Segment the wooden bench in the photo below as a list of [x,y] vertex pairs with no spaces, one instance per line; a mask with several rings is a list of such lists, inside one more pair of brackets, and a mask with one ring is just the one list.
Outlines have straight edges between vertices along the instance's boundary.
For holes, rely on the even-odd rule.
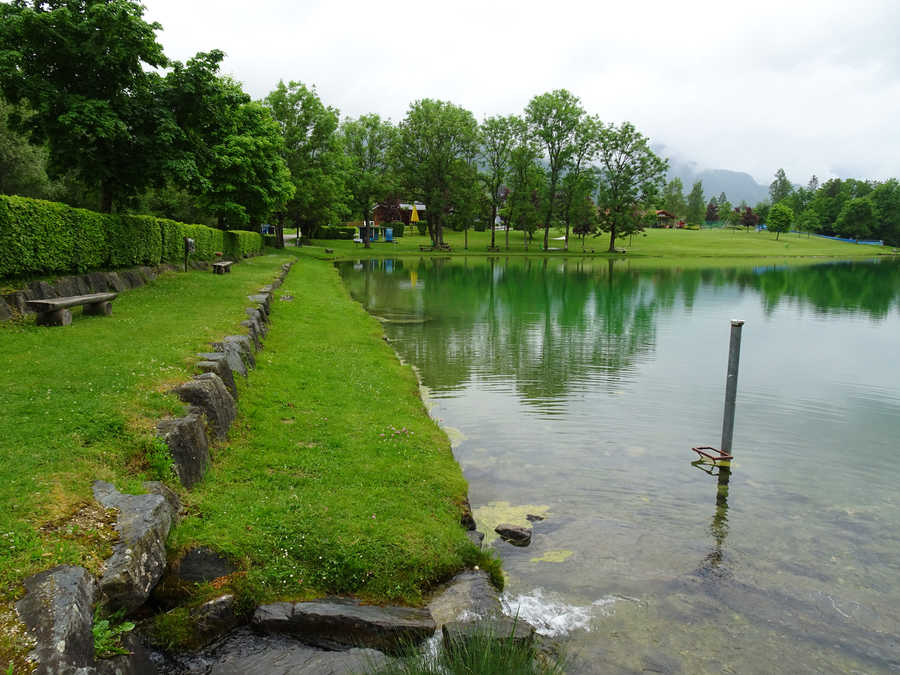
[[617,248],[614,248],[614,253],[619,254],[626,254],[627,250],[624,248],[615,247]]
[[487,246],[486,249],[489,252],[500,252],[501,248],[498,246]]
[[332,254],[334,253],[334,249],[329,248],[325,248],[324,250],[326,254]]
[[71,325],[72,317],[71,311],[67,308],[75,306],[83,306],[83,314],[90,315],[111,315],[111,302],[117,297],[118,293],[96,293],[94,294],[27,301],[27,306],[37,312],[36,325],[59,326]]
[[214,274],[219,274],[230,273],[230,266],[235,263],[232,261],[220,261],[212,264],[212,269]]

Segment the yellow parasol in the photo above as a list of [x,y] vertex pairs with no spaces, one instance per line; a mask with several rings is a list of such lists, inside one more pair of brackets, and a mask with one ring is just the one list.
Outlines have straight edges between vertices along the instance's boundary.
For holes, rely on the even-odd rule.
[[412,212],[410,217],[410,221],[411,223],[415,223],[419,222],[419,219],[417,210],[415,204],[413,204],[412,207]]

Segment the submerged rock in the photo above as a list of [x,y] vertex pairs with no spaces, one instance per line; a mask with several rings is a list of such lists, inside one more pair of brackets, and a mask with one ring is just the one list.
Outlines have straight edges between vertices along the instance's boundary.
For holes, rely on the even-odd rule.
[[495,531],[506,541],[516,546],[524,547],[530,545],[532,534],[531,528],[522,527],[507,523],[501,523],[495,527]]
[[456,575],[445,589],[435,595],[427,607],[438,627],[453,621],[468,621],[498,617],[501,613],[501,605],[498,593],[490,581],[488,574],[482,570],[468,570]]
[[341,651],[328,651],[304,645],[291,638],[277,635],[256,635],[245,627],[234,631],[202,652],[188,655],[177,655],[158,665],[158,672],[167,675],[340,675],[373,672],[391,660],[381,652],[371,649],[352,649]]
[[523,620],[506,617],[500,617],[483,621],[474,622],[468,621],[455,621],[444,624],[442,631],[445,645],[452,650],[457,645],[465,645],[474,640],[488,638],[504,642],[510,640],[515,643],[526,644],[533,643],[535,636],[535,628]]

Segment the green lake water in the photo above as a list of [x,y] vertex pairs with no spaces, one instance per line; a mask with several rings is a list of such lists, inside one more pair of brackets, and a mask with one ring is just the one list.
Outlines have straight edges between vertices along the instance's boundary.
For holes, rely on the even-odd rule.
[[[525,514],[541,515],[527,549],[492,540],[508,574],[504,605],[566,642],[574,672],[796,673],[900,671],[900,264],[896,262],[696,269],[639,269],[624,260],[458,259],[363,260],[338,266],[353,296],[384,322],[385,332],[400,357],[418,369],[431,414],[446,427],[469,485],[469,495],[480,529],[489,533],[500,520],[526,524]],[[720,444],[730,319],[744,319],[731,474],[727,483],[693,465],[692,446]]]

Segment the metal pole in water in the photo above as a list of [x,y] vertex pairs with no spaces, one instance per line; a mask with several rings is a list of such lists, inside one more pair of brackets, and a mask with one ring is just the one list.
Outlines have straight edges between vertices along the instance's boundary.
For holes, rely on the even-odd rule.
[[726,390],[721,443],[721,450],[727,454],[731,454],[735,409],[741,339],[743,320],[731,320],[730,342],[726,384]]

